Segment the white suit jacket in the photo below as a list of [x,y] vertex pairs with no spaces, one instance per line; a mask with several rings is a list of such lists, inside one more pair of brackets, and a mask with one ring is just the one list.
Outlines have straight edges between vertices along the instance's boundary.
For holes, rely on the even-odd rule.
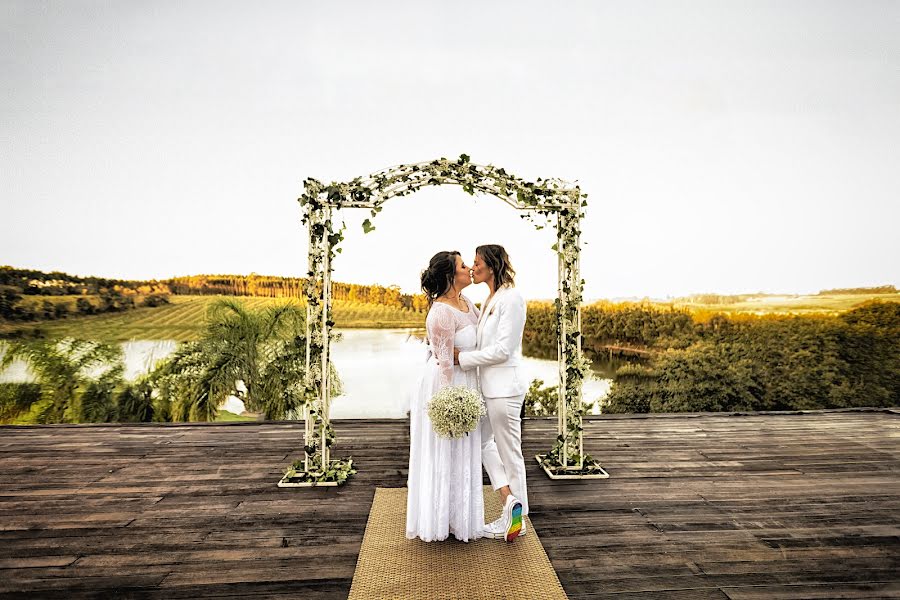
[[477,329],[477,350],[459,353],[458,361],[463,370],[478,368],[479,378],[482,395],[486,397],[510,397],[524,394],[528,388],[528,383],[522,368],[522,339],[526,316],[526,304],[523,297],[515,288],[503,287],[496,291],[490,303],[483,308]]

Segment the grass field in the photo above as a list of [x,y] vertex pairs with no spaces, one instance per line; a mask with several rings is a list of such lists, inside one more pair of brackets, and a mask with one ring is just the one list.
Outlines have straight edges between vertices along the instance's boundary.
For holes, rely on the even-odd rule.
[[[31,330],[38,328],[49,338],[70,336],[107,342],[117,342],[133,340],[160,340],[189,341],[200,339],[209,305],[222,296],[171,296],[171,304],[153,308],[142,307],[124,312],[78,317],[70,317],[62,320],[0,325],[0,332],[9,333],[18,329]],[[393,328],[424,327],[424,314],[398,308],[342,301],[334,301],[334,319],[337,327],[354,328]],[[270,305],[284,304],[292,302],[299,303],[296,299],[283,298],[239,297],[227,296],[245,303],[248,308],[255,309]]]
[[846,311],[864,302],[875,299],[889,301],[900,302],[900,293],[892,294],[847,294],[792,296],[788,295],[780,296],[762,296],[751,298],[744,302],[728,304],[673,303],[664,305],[687,309],[693,312],[715,313],[716,312],[728,314],[736,313],[747,314],[835,314]]
[[256,417],[250,416],[244,416],[235,414],[228,411],[223,410],[219,410],[215,422],[244,422],[257,421]]

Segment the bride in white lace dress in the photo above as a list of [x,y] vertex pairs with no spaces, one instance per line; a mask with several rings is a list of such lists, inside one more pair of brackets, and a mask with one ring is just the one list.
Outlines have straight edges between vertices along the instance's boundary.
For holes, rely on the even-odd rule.
[[476,348],[476,332],[479,313],[471,301],[460,293],[471,281],[470,269],[464,263],[458,252],[439,252],[431,260],[428,268],[422,274],[422,286],[431,304],[426,320],[426,328],[431,350],[423,375],[411,400],[410,423],[410,452],[406,530],[406,537],[412,539],[417,537],[425,542],[444,540],[451,534],[458,540],[469,541],[483,537],[484,515],[482,488],[481,427],[459,439],[443,439],[434,433],[427,411],[427,403],[438,390],[448,386],[463,386],[478,390],[474,369],[467,373],[454,364],[453,353],[454,346],[462,350]]

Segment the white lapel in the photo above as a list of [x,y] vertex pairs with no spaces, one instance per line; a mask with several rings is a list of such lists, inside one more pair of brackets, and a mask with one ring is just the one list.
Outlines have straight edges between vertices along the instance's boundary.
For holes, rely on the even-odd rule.
[[479,320],[477,328],[477,342],[479,349],[481,346],[481,338],[484,325],[486,322],[488,317],[493,309],[497,306],[500,296],[505,293],[506,288],[501,288],[496,291],[488,304],[484,307]]

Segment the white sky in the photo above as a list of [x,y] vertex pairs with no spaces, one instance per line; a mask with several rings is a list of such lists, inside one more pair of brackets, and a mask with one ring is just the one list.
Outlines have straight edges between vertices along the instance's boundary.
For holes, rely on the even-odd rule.
[[[1,2],[0,10],[0,264],[114,277],[144,278],[203,273],[301,275],[306,271],[305,238],[296,201],[306,177],[339,182],[392,165],[469,154],[475,163],[494,164],[527,179],[556,177],[578,182],[589,195],[582,259],[588,298],[681,295],[699,292],[813,292],[826,288],[900,283],[900,153],[900,3],[891,1],[603,2],[302,2],[266,3],[114,1]],[[475,244],[504,243],[519,273],[519,286],[528,298],[554,297],[557,285],[552,231],[537,232],[495,197],[470,198],[459,187],[429,189],[388,203],[365,238],[358,225],[366,215],[348,210],[348,238],[335,266],[339,281],[391,284],[416,292],[419,272],[438,249],[460,249],[469,261]]]

